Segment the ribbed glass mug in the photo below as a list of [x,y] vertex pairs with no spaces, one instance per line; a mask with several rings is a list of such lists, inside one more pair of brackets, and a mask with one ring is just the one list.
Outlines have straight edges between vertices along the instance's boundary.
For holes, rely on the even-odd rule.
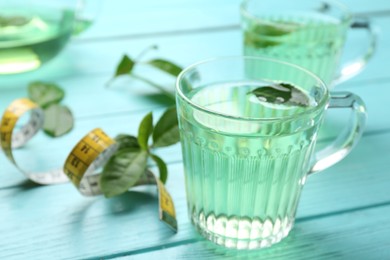
[[[358,74],[365,66],[374,53],[376,45],[376,34],[369,21],[363,18],[357,19],[353,17],[348,7],[337,1],[329,0],[325,1],[319,0],[297,0],[293,1],[275,0],[244,0],[241,6],[241,16],[242,22],[244,55],[251,56],[269,57],[293,63],[308,69],[316,74],[326,83],[329,88]],[[364,53],[358,57],[347,62],[342,67],[340,63],[343,50],[352,46],[344,46],[348,32],[355,32],[360,30],[366,30],[369,36],[358,42],[357,46],[368,46]]]
[[[366,114],[364,104],[358,96],[348,92],[340,92],[329,94],[327,86],[317,76],[302,68],[295,65],[267,58],[243,57],[229,57],[209,60],[190,66],[181,73],[177,81],[177,104],[186,186],[189,216],[196,229],[206,238],[223,247],[238,249],[253,249],[267,247],[286,237],[293,226],[302,188],[308,175],[315,172],[323,170],[344,158],[359,140],[364,129]],[[321,151],[314,151],[317,137],[325,111],[334,108],[352,109],[350,122],[335,140]],[[270,86],[276,86],[277,93],[292,92],[291,100],[282,100],[285,96],[268,101],[254,94]],[[255,73],[250,69],[256,67]],[[286,84],[295,88],[288,88]]]

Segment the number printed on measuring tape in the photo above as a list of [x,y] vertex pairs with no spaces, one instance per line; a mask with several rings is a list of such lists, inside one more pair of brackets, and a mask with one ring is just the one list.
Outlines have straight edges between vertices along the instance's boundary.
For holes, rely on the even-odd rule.
[[178,226],[177,228],[177,223],[175,209],[171,196],[161,181],[156,177],[156,181],[158,189],[159,195],[159,209],[160,219],[166,223],[173,231],[177,232]]
[[90,132],[80,140],[72,150],[65,162],[64,171],[70,180],[79,190],[82,194],[88,196],[97,195],[102,193],[98,183],[99,177],[96,173],[97,169],[102,167],[116,151],[118,147],[118,144],[104,133],[101,129],[97,128]]

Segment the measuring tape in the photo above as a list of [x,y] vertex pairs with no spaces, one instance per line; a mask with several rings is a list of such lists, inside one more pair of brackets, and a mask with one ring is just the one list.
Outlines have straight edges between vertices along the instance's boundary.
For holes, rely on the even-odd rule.
[[[42,128],[44,121],[44,115],[43,111],[37,104],[26,98],[22,98],[14,101],[8,106],[3,115],[0,127],[0,144],[7,158],[23,173],[31,180],[39,184],[50,184],[61,183],[71,181],[83,196],[93,196],[103,194],[99,185],[100,175],[98,171],[110,158],[117,150],[119,145],[99,128],[92,130],[77,143],[68,156],[65,162],[63,169],[50,170],[45,172],[35,173],[22,169],[16,161],[13,153],[13,149],[20,148],[25,144]],[[151,171],[146,170],[144,174],[140,177],[135,186],[152,184],[157,186],[159,201],[159,218],[177,233],[177,226],[176,215],[174,205],[171,197],[164,185]],[[19,120],[25,116],[29,116],[27,122],[23,124],[17,124]]]
[[[102,191],[99,184],[100,178],[99,169],[103,167],[106,163],[117,150],[119,145],[99,128],[96,128],[90,132],[79,141],[72,150],[65,162],[64,168],[64,172],[82,195],[91,196],[102,194]],[[149,184],[154,184],[157,186],[159,201],[159,218],[177,233],[177,225],[175,209],[172,199],[162,182],[150,171],[147,169],[134,186]]]
[[[67,182],[68,181],[66,176],[60,168],[58,169],[50,170],[42,172],[31,172],[21,168],[18,163],[17,163],[13,154],[13,150],[22,146],[28,142],[41,128],[44,122],[44,116],[43,111],[37,104],[26,98],[18,99],[12,102],[6,109],[1,120],[0,131],[0,142],[2,149],[9,160],[13,164],[23,173],[25,174],[27,178],[38,184],[51,184]],[[27,122],[19,126],[17,124],[19,120],[27,115],[30,114]]]

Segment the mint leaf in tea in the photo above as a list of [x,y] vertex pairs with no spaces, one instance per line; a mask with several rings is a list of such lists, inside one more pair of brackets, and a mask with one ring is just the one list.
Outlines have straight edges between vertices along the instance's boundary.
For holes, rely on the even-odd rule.
[[285,83],[281,83],[279,84],[275,84],[267,86],[260,87],[255,89],[248,93],[250,95],[254,95],[261,102],[276,104],[282,104],[290,106],[301,106],[305,107],[310,105],[310,101],[307,95],[301,90],[297,88],[292,85]]

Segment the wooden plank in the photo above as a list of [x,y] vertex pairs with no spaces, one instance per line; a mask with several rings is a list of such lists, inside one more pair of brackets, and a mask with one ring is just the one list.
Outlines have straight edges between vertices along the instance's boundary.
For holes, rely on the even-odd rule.
[[185,3],[181,1],[164,1],[164,4],[158,1],[152,0],[144,1],[137,3],[120,0],[121,1],[109,1],[103,3],[102,10],[95,23],[82,37],[88,39],[115,37],[126,35],[145,35],[164,32],[175,32],[187,30],[202,29],[229,26],[232,24],[238,24],[239,20],[239,5],[240,1],[236,0],[232,1],[215,1],[211,2],[205,1],[186,1]]
[[[105,98],[92,98],[100,102],[90,102],[91,98],[85,98],[89,94],[79,87],[70,92],[72,99],[68,96],[64,103],[69,102],[76,117],[75,129],[69,134],[59,139],[52,139],[40,134],[30,142],[26,148],[17,154],[17,160],[22,163],[23,167],[30,170],[39,169],[44,160],[45,169],[61,167],[63,162],[75,143],[89,131],[96,127],[101,127],[113,137],[119,133],[136,134],[139,122],[150,111],[155,111],[155,120],[157,120],[168,100],[160,99],[161,102],[154,102],[141,94],[137,95],[131,93],[123,96],[123,89],[104,90]],[[387,110],[382,108],[387,102],[387,98],[390,94],[387,81],[380,82],[356,86],[352,83],[341,86],[337,90],[348,90],[360,95],[364,100],[368,108],[369,116],[366,129],[366,136],[390,131],[390,119],[387,115]],[[323,132],[320,136],[320,140],[328,140],[337,134],[346,124],[347,113],[336,110],[330,112],[325,121]],[[24,180],[24,176],[2,155],[0,159],[0,189],[17,185]],[[180,145],[161,150],[161,156],[169,162],[181,161]],[[7,97],[11,100],[16,97],[12,91],[7,91]],[[85,79],[86,85],[89,80]],[[115,111],[110,111],[111,107]],[[372,94],[376,92],[381,94]]]
[[[97,116],[77,121],[75,125],[75,129],[68,134],[60,138],[53,139],[40,132],[23,148],[14,151],[15,158],[21,167],[30,171],[37,172],[46,171],[52,169],[62,168],[66,158],[76,143],[91,130],[98,127],[102,129],[113,138],[120,133],[125,133],[135,135],[137,134],[139,123],[148,111],[136,111],[131,113],[129,112],[115,115],[105,116]],[[3,154],[0,155],[0,189],[12,187],[19,184],[25,180],[25,178],[14,165],[9,162]],[[154,112],[156,122],[164,109],[155,109]]]
[[[103,61],[96,64],[96,59],[90,58],[80,61],[79,71],[88,74],[96,70],[102,73],[107,72],[107,68],[114,68],[119,59],[123,53],[128,53],[134,55],[145,47],[155,44],[159,46],[161,50],[156,54],[162,57],[168,58],[183,66],[187,66],[197,61],[207,58],[218,56],[242,55],[242,37],[240,28],[223,31],[201,32],[194,33],[153,37],[142,39],[122,38],[115,41],[78,42],[72,45],[72,51],[79,49],[78,53],[82,53],[83,45],[87,44],[88,48],[83,55],[90,55],[87,53],[99,53],[100,60]],[[390,58],[390,52],[387,47],[390,43],[390,36],[388,24],[390,20],[390,17],[373,18],[373,22],[378,29],[379,35],[377,50],[376,54],[365,71],[352,80],[363,80],[386,77],[387,73],[382,64]],[[344,56],[348,58],[353,58],[357,56],[365,49],[367,35],[363,33],[351,34],[344,51]],[[109,49],[109,52],[103,51]],[[91,61],[95,63],[90,65]]]
[[[137,3],[123,0],[117,0],[115,1],[104,1],[99,15],[95,23],[81,38],[86,39],[99,39],[112,37],[135,36],[140,37],[158,33],[171,33],[187,31],[206,30],[211,28],[239,26],[240,20],[239,7],[242,0],[235,0],[223,1],[219,0],[210,2],[204,0],[198,1],[194,0],[180,1],[164,1],[164,3],[154,0],[141,1]],[[344,0],[343,2],[355,13],[361,14],[378,15],[378,13],[383,15],[384,11],[390,11],[390,6],[389,2],[385,0],[372,2],[361,0]]]
[[[127,53],[134,57],[145,48],[153,44],[158,44],[160,48],[159,52],[151,53],[149,57],[161,57],[170,59],[185,67],[199,60],[211,57],[218,56],[241,55],[241,33],[237,30],[227,32],[201,33],[193,35],[186,35],[137,40],[130,40],[103,42],[76,43],[72,44],[56,59],[40,70],[22,75],[6,76],[0,78],[1,99],[0,106],[0,111],[4,110],[9,103],[16,98],[26,96],[26,87],[30,81],[38,80],[55,81],[67,90],[66,102],[72,107],[77,116],[84,116],[144,109],[149,109],[152,104],[148,99],[140,99],[141,93],[153,93],[151,87],[145,88],[144,84],[126,79],[120,80],[113,85],[111,89],[106,89],[105,84],[112,77],[115,67],[123,54]],[[390,49],[386,48],[390,43],[390,28],[386,25],[390,20],[390,18],[381,18],[376,21],[383,29],[377,54],[367,68],[357,77],[346,84],[365,84],[369,81],[388,77],[387,67],[383,65],[390,59]],[[161,84],[173,89],[174,79],[168,79],[154,72],[150,77]],[[151,72],[144,67],[139,67],[139,74]],[[100,102],[87,102],[88,109],[84,108],[89,97]],[[352,57],[355,50],[349,47],[346,52],[350,50]]]
[[[272,247],[254,252],[235,252],[223,250],[202,239],[194,243],[186,243],[183,245],[175,245],[166,247],[154,248],[149,252],[145,251],[116,258],[121,260],[130,259],[240,259],[390,259],[390,224],[387,217],[390,213],[390,206],[387,206],[343,213],[338,215],[321,218],[311,219],[307,221],[299,221],[289,236],[279,244]],[[125,251],[122,255],[126,255]]]
[[[194,232],[188,221],[185,198],[183,170],[181,164],[170,164],[170,176],[167,186],[175,202],[179,226],[179,234],[173,235],[170,230],[157,220],[157,207],[154,187],[146,188],[147,194],[130,192],[118,198],[107,200],[102,197],[90,198],[82,198],[70,184],[41,187],[36,187],[26,184],[10,189],[0,190],[0,210],[3,223],[0,227],[0,258],[7,258],[12,256],[16,259],[22,259],[26,257],[44,259],[101,257],[133,252],[151,247],[161,247],[194,239]],[[368,136],[346,160],[324,172],[310,178],[304,190],[298,213],[298,219],[317,218],[346,211],[355,211],[361,208],[390,203],[388,164],[390,156],[390,133],[380,135]],[[378,155],[375,151],[382,151]]]

